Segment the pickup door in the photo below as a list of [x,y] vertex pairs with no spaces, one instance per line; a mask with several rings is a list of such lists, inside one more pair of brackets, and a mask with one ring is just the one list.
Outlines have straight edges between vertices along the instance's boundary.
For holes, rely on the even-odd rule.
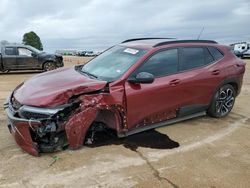
[[31,56],[35,54],[35,53],[29,49],[24,47],[18,47],[17,50],[17,61],[19,69],[35,69],[39,68],[38,56],[37,58],[36,54],[35,56]]
[[3,68],[6,70],[16,69],[18,68],[18,64],[16,60],[17,55],[17,51],[16,47],[5,47],[4,49],[3,47],[3,52],[4,50],[2,57]]

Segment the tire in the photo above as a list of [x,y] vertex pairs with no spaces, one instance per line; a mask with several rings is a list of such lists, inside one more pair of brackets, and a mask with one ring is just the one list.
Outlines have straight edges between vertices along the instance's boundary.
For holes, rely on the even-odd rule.
[[9,70],[4,70],[1,72],[5,73],[9,73],[11,71]]
[[229,84],[225,84],[227,85],[224,85],[218,89],[213,98],[209,108],[207,112],[208,114],[209,115],[213,117],[220,118],[224,117],[228,115],[232,109],[234,105],[236,94],[236,92],[233,86]]
[[49,62],[44,63],[43,68],[44,71],[48,71],[55,70],[57,68],[54,62],[49,61]]

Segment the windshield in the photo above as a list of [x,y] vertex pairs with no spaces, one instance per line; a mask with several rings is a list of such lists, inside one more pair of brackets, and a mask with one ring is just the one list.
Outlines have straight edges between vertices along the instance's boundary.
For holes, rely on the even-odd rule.
[[41,51],[31,46],[28,46],[28,48],[34,52],[39,54],[40,52],[41,54]]
[[131,48],[119,46],[115,46],[106,51],[95,58],[86,64],[82,67],[82,72],[84,72],[91,75],[96,77],[96,78],[110,82],[116,80],[126,72],[136,61],[146,53],[146,50]]

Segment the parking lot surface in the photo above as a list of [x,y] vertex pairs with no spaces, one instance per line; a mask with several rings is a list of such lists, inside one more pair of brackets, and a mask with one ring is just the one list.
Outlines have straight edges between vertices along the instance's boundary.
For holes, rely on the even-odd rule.
[[[76,151],[68,150],[60,152],[47,154],[43,154],[39,157],[34,157],[22,151],[16,144],[9,132],[6,126],[7,125],[6,116],[1,106],[0,111],[0,187],[107,187],[197,187],[233,187],[231,188],[249,187],[250,183],[250,60],[244,60],[247,63],[243,86],[241,93],[237,98],[235,105],[231,113],[226,117],[221,119],[217,119],[206,116],[201,117],[149,131],[123,139],[115,139],[95,147],[83,147]],[[4,103],[5,99],[18,84],[39,72],[12,72],[8,74],[0,74],[0,101],[1,105]],[[66,66],[70,66],[86,62],[90,58],[80,58],[66,57],[65,62]],[[53,164],[53,157],[58,159]]]

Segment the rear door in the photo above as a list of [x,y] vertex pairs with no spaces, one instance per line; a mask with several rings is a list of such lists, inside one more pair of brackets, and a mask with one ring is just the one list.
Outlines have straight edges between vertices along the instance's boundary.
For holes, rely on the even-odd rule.
[[17,50],[18,54],[17,58],[17,62],[20,69],[35,69],[39,67],[38,64],[38,57],[33,57],[32,55],[32,51],[30,49],[23,47],[18,47]]
[[208,106],[213,95],[215,89],[224,77],[222,77],[223,67],[214,62],[220,61],[223,56],[222,54],[216,54],[214,58],[211,53],[217,49],[213,47],[206,48],[208,47],[190,46],[192,47],[184,47],[180,48],[180,52],[179,71],[182,76],[182,81],[179,86],[182,87],[185,94],[184,99],[180,105],[180,110],[179,115],[182,116],[192,114],[201,111],[205,110]]
[[17,69],[18,68],[18,64],[16,60],[17,54],[16,47],[9,46],[5,46],[3,50],[4,50],[3,59],[3,66],[5,70]]

